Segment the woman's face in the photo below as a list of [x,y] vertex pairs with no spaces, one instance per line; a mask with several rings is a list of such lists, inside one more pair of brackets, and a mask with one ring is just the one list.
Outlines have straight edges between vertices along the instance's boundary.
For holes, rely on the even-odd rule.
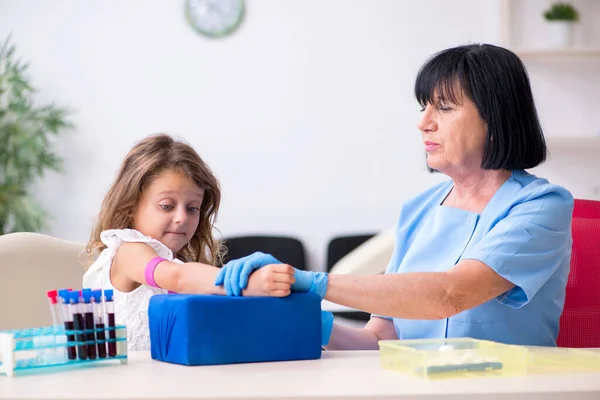
[[459,104],[455,104],[435,96],[432,104],[426,104],[422,111],[423,115],[418,125],[422,135],[429,167],[449,175],[455,173],[464,174],[481,168],[483,154],[487,133],[487,127],[485,122],[481,117],[474,103],[467,96],[463,95],[459,97]]

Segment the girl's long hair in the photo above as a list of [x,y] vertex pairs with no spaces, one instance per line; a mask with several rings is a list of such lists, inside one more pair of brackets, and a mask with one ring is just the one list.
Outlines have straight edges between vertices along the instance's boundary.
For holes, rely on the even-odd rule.
[[205,190],[203,201],[200,208],[200,220],[195,233],[189,242],[174,256],[186,262],[200,262],[212,265],[221,264],[224,245],[213,237],[213,229],[220,203],[221,195],[219,182],[213,173],[191,146],[166,134],[152,135],[137,143],[127,154],[113,183],[105,196],[96,222],[93,228],[89,242],[86,247],[87,262],[88,266],[106,247],[100,239],[101,232],[110,229],[122,229],[131,228],[134,214],[144,191],[152,181],[164,172],[174,170],[185,174],[201,188]]

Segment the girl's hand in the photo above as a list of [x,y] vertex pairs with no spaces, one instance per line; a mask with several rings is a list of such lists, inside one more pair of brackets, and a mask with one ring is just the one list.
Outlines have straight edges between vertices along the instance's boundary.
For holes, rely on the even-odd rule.
[[247,289],[243,293],[244,296],[264,296],[283,297],[288,296],[291,292],[291,286],[295,281],[294,275],[295,269],[289,265],[285,264],[269,264],[257,270],[250,275]]
[[222,267],[215,280],[215,286],[223,285],[228,296],[242,296],[242,290],[247,288],[249,275],[256,270],[270,264],[281,264],[281,262],[271,255],[260,252],[256,252],[248,256],[232,260]]

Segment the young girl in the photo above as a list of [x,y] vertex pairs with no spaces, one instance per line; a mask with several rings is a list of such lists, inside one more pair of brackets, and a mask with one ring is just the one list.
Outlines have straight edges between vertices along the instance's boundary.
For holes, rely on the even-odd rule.
[[[164,134],[149,136],[134,146],[127,155],[114,182],[106,194],[86,252],[92,263],[83,278],[83,287],[113,289],[117,324],[126,324],[129,350],[149,350],[148,307],[150,296],[170,291],[181,293],[225,294],[223,287],[213,285],[219,269],[214,266],[222,256],[220,242],[211,236],[220,201],[220,188],[217,179],[193,148]],[[254,272],[250,277],[245,296],[288,296],[293,278],[293,268],[287,265],[273,265]]]

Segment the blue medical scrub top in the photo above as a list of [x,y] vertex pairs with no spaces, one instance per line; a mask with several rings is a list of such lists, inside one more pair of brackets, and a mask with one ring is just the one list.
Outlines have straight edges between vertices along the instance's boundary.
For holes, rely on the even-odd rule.
[[565,289],[570,267],[573,197],[566,189],[523,171],[513,171],[510,178],[500,187],[481,214],[441,205],[453,186],[452,181],[441,183],[403,205],[396,229],[395,249],[386,273],[398,273],[446,271],[463,259],[474,259],[483,262],[497,273],[515,285],[513,289],[481,305],[443,320],[413,320],[392,318],[399,339],[469,337],[511,344],[555,346],[565,295]]

